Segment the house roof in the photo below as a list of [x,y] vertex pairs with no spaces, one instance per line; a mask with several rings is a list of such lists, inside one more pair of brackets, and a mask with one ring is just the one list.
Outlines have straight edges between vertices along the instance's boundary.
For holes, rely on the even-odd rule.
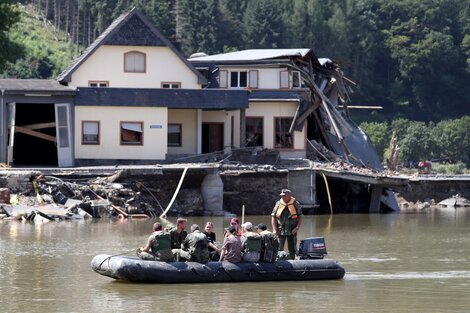
[[[202,53],[195,54],[187,60],[193,64],[204,63],[249,63],[279,59],[286,59],[294,57],[300,57],[302,58],[311,53],[315,57],[312,59],[317,59],[312,49],[304,48],[297,48],[295,49],[251,49],[212,55],[206,55]],[[332,61],[331,60],[323,58],[324,59],[318,59],[320,66]]]
[[210,89],[163,89],[109,88],[81,87],[77,89],[77,94],[75,98],[75,105],[82,106],[133,106],[140,107],[144,106],[151,107],[163,107],[185,109],[224,109],[228,110],[248,108],[248,91],[244,90]]
[[17,94],[32,93],[37,94],[42,93],[46,93],[58,95],[60,94],[65,95],[74,95],[76,91],[74,88],[69,87],[61,85],[60,83],[54,80],[34,79],[0,79],[0,90],[7,94]]
[[70,82],[72,74],[102,45],[138,46],[147,46],[168,47],[175,53],[198,78],[198,84],[205,84],[206,80],[186,59],[176,47],[162,34],[158,30],[148,19],[144,14],[134,8],[130,12],[123,14],[119,17],[77,58],[56,78],[61,82]]

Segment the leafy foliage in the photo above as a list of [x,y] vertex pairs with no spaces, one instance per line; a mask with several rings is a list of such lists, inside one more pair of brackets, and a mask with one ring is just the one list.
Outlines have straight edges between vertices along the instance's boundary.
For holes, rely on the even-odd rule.
[[22,10],[19,18],[19,22],[11,29],[10,36],[11,40],[16,44],[23,47],[23,54],[14,61],[6,63],[5,70],[0,76],[11,78],[51,78],[57,75],[70,63],[73,57],[74,49],[73,45],[66,42],[65,35],[58,32],[52,27],[45,28],[41,26],[43,22],[26,11]]
[[20,47],[12,41],[8,33],[11,28],[18,20],[19,16],[19,12],[16,7],[11,0],[0,0],[0,40],[2,47],[0,50],[0,70],[4,67],[5,63],[13,59],[15,55],[21,54],[21,47]]
[[[389,139],[393,130],[397,131],[398,143],[400,150],[401,158],[406,164],[410,161],[416,162],[422,160],[434,160],[441,161],[453,164],[460,162],[470,166],[470,116],[464,116],[458,119],[442,121],[436,124],[416,121],[411,121],[404,119],[397,119],[389,123],[362,123],[360,126],[370,138],[376,149],[379,155],[383,155],[383,153],[386,149],[385,141]],[[452,171],[457,172],[457,166]]]

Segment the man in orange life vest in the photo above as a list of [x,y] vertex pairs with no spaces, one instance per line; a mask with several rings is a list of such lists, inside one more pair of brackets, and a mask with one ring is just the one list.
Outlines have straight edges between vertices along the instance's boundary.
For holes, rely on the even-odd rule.
[[272,217],[272,222],[273,234],[277,234],[279,238],[279,251],[284,250],[284,245],[287,239],[287,244],[289,252],[289,259],[295,259],[297,242],[297,234],[302,222],[302,212],[300,203],[293,198],[289,189],[283,189],[280,194],[281,198],[276,204],[271,215]]

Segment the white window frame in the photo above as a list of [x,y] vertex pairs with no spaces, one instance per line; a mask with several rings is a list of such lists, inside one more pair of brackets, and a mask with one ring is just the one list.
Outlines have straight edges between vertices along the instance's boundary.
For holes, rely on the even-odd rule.
[[[301,75],[300,71],[292,71],[292,79],[291,88],[294,89],[298,89],[305,88],[305,85],[301,76]],[[296,77],[297,75],[298,79],[299,86],[294,86],[294,77]]]
[[181,83],[179,82],[162,82],[161,84],[161,88],[168,89],[177,89],[181,88]]
[[88,84],[89,87],[95,87],[100,88],[109,87],[109,81],[89,81]]
[[[248,86],[248,71],[231,71],[230,74],[230,87],[233,88],[247,88]],[[243,87],[240,83],[241,79],[241,73],[244,73],[246,76],[245,82],[246,82],[244,86]],[[234,86],[234,82],[232,78],[234,76],[231,74],[236,74],[236,86]]]

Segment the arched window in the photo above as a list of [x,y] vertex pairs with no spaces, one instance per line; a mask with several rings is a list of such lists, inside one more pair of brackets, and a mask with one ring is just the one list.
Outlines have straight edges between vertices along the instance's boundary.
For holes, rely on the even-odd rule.
[[146,71],[146,54],[138,51],[131,51],[124,54],[124,72],[137,73],[145,73]]

